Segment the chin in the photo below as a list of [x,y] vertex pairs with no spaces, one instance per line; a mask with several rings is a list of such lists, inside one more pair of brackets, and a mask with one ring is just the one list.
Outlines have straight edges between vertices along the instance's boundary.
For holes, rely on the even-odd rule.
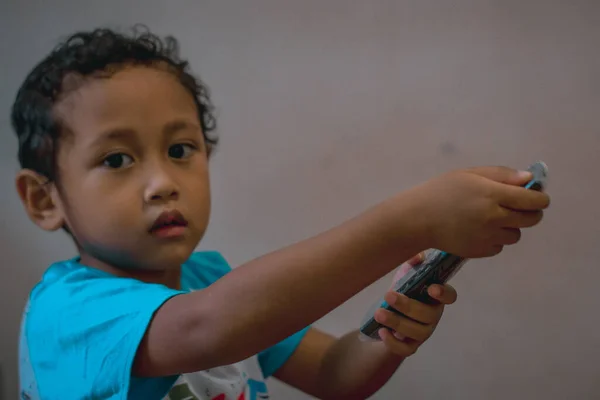
[[152,265],[151,269],[164,270],[174,269],[179,267],[188,260],[195,248],[172,246],[175,248],[170,248],[162,249],[158,252],[153,254],[149,253],[150,259],[147,261]]

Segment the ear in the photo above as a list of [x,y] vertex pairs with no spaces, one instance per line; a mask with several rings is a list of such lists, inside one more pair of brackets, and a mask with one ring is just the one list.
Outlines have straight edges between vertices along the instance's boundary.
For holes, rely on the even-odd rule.
[[60,229],[63,225],[65,221],[64,215],[57,193],[56,186],[53,182],[49,182],[47,178],[31,170],[23,169],[17,174],[16,181],[17,190],[23,204],[31,220],[37,225],[43,229],[49,231],[54,231]]

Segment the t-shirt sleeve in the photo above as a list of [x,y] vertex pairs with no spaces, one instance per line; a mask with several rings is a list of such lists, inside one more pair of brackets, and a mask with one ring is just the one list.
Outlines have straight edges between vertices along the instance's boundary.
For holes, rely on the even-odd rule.
[[[172,297],[181,293],[161,285],[144,283],[133,279],[119,278],[107,275],[90,273],[83,269],[73,273],[51,285],[33,292],[25,327],[32,368],[35,374],[38,388],[42,398],[98,398],[127,399],[130,390],[132,365],[138,347],[154,314],[162,304]],[[155,390],[167,392],[177,377],[168,377],[146,381]],[[137,385],[136,389],[141,396],[144,388]]]
[[230,272],[231,272],[231,267],[225,259],[219,252],[211,251],[194,252],[182,268],[182,289],[191,291],[204,289]]
[[296,349],[306,334],[310,327],[308,327],[285,339],[277,344],[258,354],[258,360],[264,376],[266,378],[271,376],[286,362]]

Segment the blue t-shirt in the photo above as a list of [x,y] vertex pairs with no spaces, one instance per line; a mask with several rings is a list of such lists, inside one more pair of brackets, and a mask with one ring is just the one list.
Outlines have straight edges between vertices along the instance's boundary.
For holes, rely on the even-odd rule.
[[32,290],[22,322],[20,344],[20,373],[21,395],[23,399],[171,399],[222,399],[237,398],[251,400],[267,392],[263,380],[273,374],[293,353],[308,328],[301,331],[250,359],[237,364],[180,376],[153,378],[132,378],[131,371],[136,351],[155,312],[166,301],[176,295],[205,288],[232,270],[220,254],[215,252],[197,252],[182,266],[181,291],[173,290],[163,285],[146,283],[133,279],[119,277],[79,264],[76,259],[53,264],[45,273],[40,283]]

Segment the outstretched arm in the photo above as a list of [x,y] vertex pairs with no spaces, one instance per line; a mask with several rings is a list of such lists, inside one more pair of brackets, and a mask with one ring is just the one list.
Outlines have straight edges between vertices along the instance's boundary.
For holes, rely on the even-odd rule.
[[[456,299],[456,291],[450,286],[432,285],[429,293],[441,303],[434,306],[399,297],[394,304],[396,308],[415,320],[411,321],[393,314],[378,313],[378,321],[394,330],[394,334],[384,329],[382,342],[364,342],[359,340],[357,331],[351,332],[338,339],[316,329],[310,329],[290,359],[275,373],[275,377],[307,393],[322,399],[365,399],[377,392],[392,376],[405,358],[413,354],[433,333],[442,314],[444,305],[453,303]],[[392,294],[388,293],[388,299],[392,300]]]
[[327,232],[252,261],[236,269],[204,290],[172,297],[161,306],[155,314],[137,351],[133,371],[138,376],[166,376],[205,369],[240,361],[274,345],[317,320],[418,252],[432,247],[470,258],[491,256],[499,253],[503,247],[518,242],[521,228],[535,226],[542,218],[542,210],[549,205],[549,197],[542,193],[520,188],[532,176],[509,169],[489,167],[459,171],[439,177],[396,196],[359,216]]
[[408,197],[399,201],[385,203],[327,232],[257,259],[235,269],[222,278],[203,290],[176,296],[167,301],[156,313],[138,350],[133,372],[138,376],[164,376],[207,369],[236,362],[258,353],[311,324],[361,290],[389,272],[406,259],[427,247],[427,234],[423,232],[424,223],[413,216],[419,214],[414,202]]

